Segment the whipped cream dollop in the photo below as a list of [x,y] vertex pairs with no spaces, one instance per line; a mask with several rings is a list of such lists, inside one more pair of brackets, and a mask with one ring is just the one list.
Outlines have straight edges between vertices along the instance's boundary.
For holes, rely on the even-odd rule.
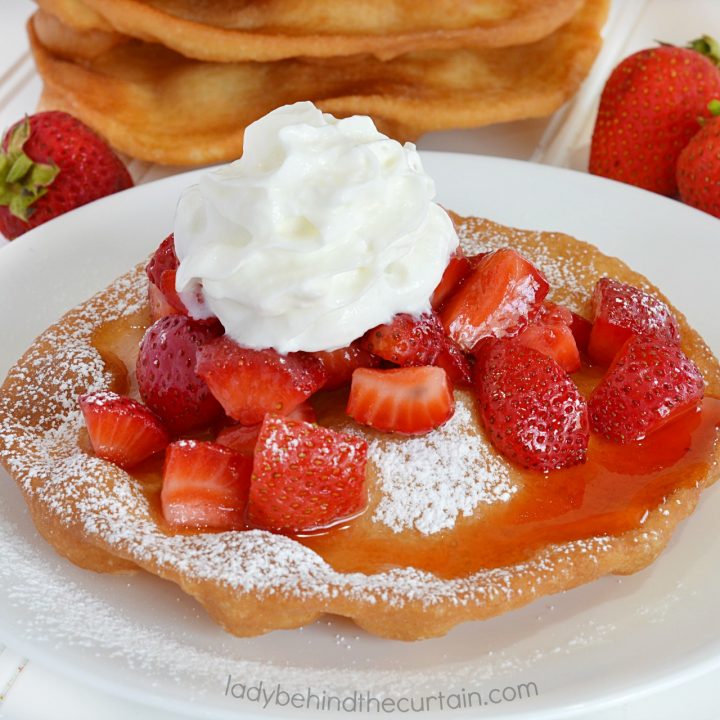
[[228,335],[241,345],[255,349],[274,348],[279,352],[332,350],[347,345],[373,327],[389,321],[396,313],[422,314],[430,309],[430,297],[459,241],[447,212],[434,202],[435,188],[412,143],[401,144],[379,132],[370,118],[361,115],[340,120],[323,113],[308,101],[276,109],[246,128],[242,158],[205,174],[181,195],[175,218],[175,248],[180,261],[175,287],[194,318],[219,317]]

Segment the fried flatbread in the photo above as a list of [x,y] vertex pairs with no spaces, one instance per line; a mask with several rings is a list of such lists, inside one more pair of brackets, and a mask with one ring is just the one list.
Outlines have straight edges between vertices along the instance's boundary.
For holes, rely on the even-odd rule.
[[29,24],[30,39],[38,70],[44,82],[43,109],[62,109],[84,120],[119,150],[134,157],[163,164],[192,165],[232,160],[241,155],[244,127],[278,106],[310,99],[323,110],[340,117],[358,114],[370,114],[381,131],[400,140],[414,140],[427,131],[474,126],[549,115],[575,92],[589,70],[601,44],[600,31],[606,15],[608,0],[587,0],[579,13],[566,25],[548,37],[534,44],[502,49],[468,49],[415,52],[384,63],[368,55],[326,59],[296,59],[267,63],[210,63],[190,60],[160,45],[136,41],[121,41],[115,36],[88,42],[98,52],[70,59],[73,48],[83,47],[75,32],[55,20],[47,22],[36,16]]
[[144,41],[160,43],[187,57],[214,62],[269,61],[294,57],[328,57],[366,53],[385,59],[412,51],[427,49],[450,49],[464,46],[501,47],[534,42],[550,34],[567,22],[580,6],[583,0],[471,0],[365,0],[361,3],[333,0],[243,0],[206,1],[186,0],[39,0],[39,5],[58,17],[67,25],[81,31],[97,30],[118,32]]
[[[101,325],[141,311],[146,302],[146,279],[140,266],[70,313],[40,336],[10,372],[0,392],[0,458],[25,495],[38,530],[57,551],[82,567],[107,573],[142,569],[176,583],[205,606],[212,617],[231,633],[247,636],[307,624],[324,612],[350,617],[361,627],[380,636],[410,640],[442,635],[459,622],[489,618],[522,606],[535,599],[594,580],[606,574],[636,572],[656,559],[680,521],[692,513],[701,493],[720,474],[720,446],[715,428],[706,462],[693,465],[696,476],[667,494],[635,529],[540,544],[530,555],[515,562],[447,576],[399,562],[367,572],[338,569],[308,546],[291,538],[259,530],[191,534],[166,532],[144,490],[143,481],[88,453],[77,397],[81,392],[111,386],[118,373],[101,359],[91,339]],[[418,439],[381,435],[355,425],[347,418],[334,424],[367,436],[370,446],[368,483],[369,509],[352,524],[353,552],[358,555],[369,540],[385,542],[395,559],[410,551],[423,560],[429,550],[449,556],[477,550],[458,546],[460,529],[468,522],[493,523],[494,509],[511,500],[515,469],[488,444],[479,427],[470,395],[458,392],[456,414],[449,424]],[[464,247],[471,253],[503,246],[515,247],[545,271],[554,289],[554,298],[583,313],[597,279],[606,274],[663,296],[651,284],[620,261],[566,235],[515,230],[474,218],[456,219]],[[720,364],[678,311],[684,349],[703,371],[709,394],[720,395]],[[445,526],[437,520],[445,499],[458,511]]]

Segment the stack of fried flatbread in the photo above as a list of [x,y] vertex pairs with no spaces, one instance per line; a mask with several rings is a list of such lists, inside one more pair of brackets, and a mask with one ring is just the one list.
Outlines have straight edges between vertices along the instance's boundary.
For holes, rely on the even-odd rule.
[[412,140],[430,130],[465,127],[549,115],[577,90],[597,54],[609,0],[309,0],[40,0],[40,8],[29,23],[31,46],[45,86],[41,106],[69,111],[95,128],[118,149],[138,158],[166,164],[201,164],[232,159],[241,154],[244,127],[277,106],[308,99],[334,115],[370,114],[381,130],[401,140]]

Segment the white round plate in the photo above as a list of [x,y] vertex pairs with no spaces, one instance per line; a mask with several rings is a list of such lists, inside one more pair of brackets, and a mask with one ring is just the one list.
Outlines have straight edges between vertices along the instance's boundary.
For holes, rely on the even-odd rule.
[[[307,628],[248,639],[233,638],[210,621],[200,606],[171,584],[147,575],[109,577],[80,570],[56,555],[35,531],[14,483],[3,475],[0,485],[0,637],[34,660],[124,698],[189,715],[240,718],[363,714],[418,711],[426,718],[467,717],[575,718],[720,666],[719,598],[720,490],[710,489],[693,517],[680,528],[667,551],[649,569],[628,578],[609,577],[567,593],[537,601],[522,610],[486,622],[461,625],[444,638],[411,644],[370,637],[345,620],[328,617]],[[481,215],[511,226],[568,232],[622,258],[661,287],[720,354],[720,282],[720,221],[670,200],[586,175],[513,161],[452,154],[425,153],[425,166],[436,181],[440,202],[461,213]],[[43,328],[149,254],[170,230],[178,193],[197,176],[191,173],[132,189],[75,211],[12,243],[0,253],[0,373],[4,373]]]

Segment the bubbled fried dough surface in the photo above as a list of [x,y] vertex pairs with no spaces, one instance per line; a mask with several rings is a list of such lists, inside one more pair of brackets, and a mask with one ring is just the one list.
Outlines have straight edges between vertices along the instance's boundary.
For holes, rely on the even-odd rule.
[[190,0],[39,0],[39,5],[71,27],[81,31],[116,31],[138,39],[162,44],[187,57],[220,62],[251,60],[267,61],[299,56],[325,57],[369,53],[385,58],[420,49],[445,49],[468,45],[498,47],[529,43],[547,36],[569,20],[583,0],[466,0],[460,3],[455,0],[365,0],[361,3],[332,0],[265,0],[261,2],[226,0],[203,2]]
[[549,115],[573,94],[589,71],[602,42],[600,32],[607,13],[608,0],[586,0],[577,14],[564,26],[536,43],[508,48],[466,48],[412,52],[384,62],[368,55],[326,58],[296,58],[274,62],[236,62],[214,63],[192,60],[161,45],[132,40],[113,32],[103,39],[103,31],[78,32],[58,21],[44,22],[42,12],[31,20],[28,27],[33,55],[44,85],[41,107],[73,113],[107,139],[113,147],[132,156],[152,162],[189,165],[233,160],[241,155],[244,127],[279,106],[306,99],[339,118],[360,113],[371,116],[381,131],[400,140],[412,140],[431,130],[480,126],[493,123]]
[[[3,463],[22,489],[38,529],[59,552],[84,567],[108,573],[140,568],[174,582],[199,600],[225,629],[239,635],[255,635],[275,629],[302,626],[326,611],[353,618],[358,625],[377,635],[410,640],[442,635],[459,622],[488,618],[522,606],[534,599],[588,582],[608,573],[632,573],[652,562],[668,541],[676,525],[693,511],[702,489],[716,480],[720,452],[716,443],[713,469],[695,486],[675,490],[661,506],[652,509],[641,529],[545,546],[523,562],[447,579],[410,567],[396,567],[370,574],[336,571],[317,554],[293,539],[259,530],[205,534],[168,534],[160,527],[137,480],[116,467],[85,452],[77,394],[109,386],[112,380],[90,339],[99,325],[140,311],[145,305],[146,282],[142,267],[135,268],[42,334],[9,374],[0,395],[0,447]],[[512,230],[484,220],[455,218],[463,244],[470,253],[507,245],[517,248],[545,272],[554,290],[553,298],[583,312],[597,277],[607,274],[658,294],[657,289],[618,260],[602,255],[596,248],[561,234]],[[476,423],[470,397],[459,392],[456,428],[474,448],[470,464],[482,493],[454,466],[447,448],[457,441],[447,427],[412,441],[424,444],[417,453],[450,457],[439,462],[457,495],[476,492],[470,512],[481,514],[488,503],[505,502],[513,487],[513,469],[486,443]],[[413,488],[420,474],[409,465],[405,477],[383,478],[378,457],[394,452],[401,458],[409,439],[387,436],[379,441],[355,425],[370,441],[369,492],[371,504],[362,521],[375,523],[397,543],[416,542],[418,537],[448,524],[465,512],[462,496],[446,506],[443,523],[433,516],[420,526],[417,513],[404,519],[391,495],[402,490],[403,481]],[[679,312],[685,350],[703,370],[710,393],[720,394],[720,365]]]

